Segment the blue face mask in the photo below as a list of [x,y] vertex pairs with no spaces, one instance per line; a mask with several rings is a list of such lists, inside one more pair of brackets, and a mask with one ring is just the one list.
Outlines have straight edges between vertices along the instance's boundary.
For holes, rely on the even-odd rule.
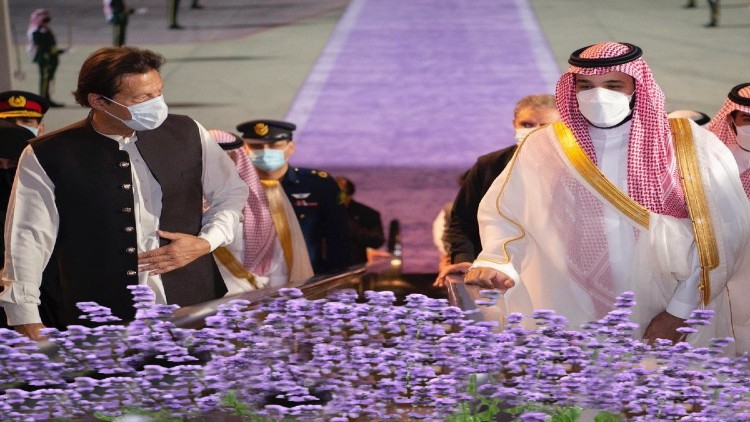
[[23,125],[18,125],[30,131],[34,134],[35,138],[39,136],[39,129],[38,127],[34,127]]
[[284,154],[285,150],[267,149],[261,150],[253,150],[249,158],[252,164],[259,169],[267,172],[271,172],[280,168],[285,164],[286,160]]

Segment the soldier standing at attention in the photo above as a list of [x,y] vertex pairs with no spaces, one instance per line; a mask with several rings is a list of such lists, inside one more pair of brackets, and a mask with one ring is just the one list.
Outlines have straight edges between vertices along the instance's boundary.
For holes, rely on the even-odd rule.
[[51,20],[50,12],[46,9],[36,9],[31,15],[27,34],[29,41],[29,50],[33,56],[33,62],[37,63],[39,68],[40,82],[40,95],[49,101],[50,107],[63,107],[64,104],[57,103],[51,100],[50,93],[50,86],[52,82],[59,63],[58,56],[64,53],[63,49],[58,48],[55,37],[48,25]]

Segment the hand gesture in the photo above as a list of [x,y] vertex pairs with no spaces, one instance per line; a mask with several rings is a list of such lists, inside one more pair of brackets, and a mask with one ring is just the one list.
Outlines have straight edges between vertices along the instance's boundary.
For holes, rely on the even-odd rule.
[[498,289],[504,291],[514,286],[515,282],[503,272],[487,267],[475,267],[468,270],[465,275],[464,280],[466,284],[471,284],[476,285],[482,288],[491,289]]
[[141,253],[138,256],[139,271],[149,271],[149,275],[155,275],[162,274],[183,267],[198,258],[210,252],[210,245],[208,241],[199,237],[181,233],[168,232],[159,230],[157,233],[161,237],[172,241],[169,244],[152,250]]

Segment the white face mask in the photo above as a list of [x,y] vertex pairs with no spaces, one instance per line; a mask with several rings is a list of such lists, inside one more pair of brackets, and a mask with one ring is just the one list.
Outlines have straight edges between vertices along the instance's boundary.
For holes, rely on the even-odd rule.
[[614,126],[622,122],[631,113],[630,102],[632,97],[619,92],[604,88],[594,88],[579,92],[576,96],[580,110],[584,117],[591,123],[596,126],[605,128]]
[[516,128],[515,131],[515,138],[517,142],[518,143],[519,143],[532,131],[536,129],[536,127],[533,127],[529,128]]
[[736,126],[737,137],[737,141],[740,146],[745,150],[750,151],[750,125],[743,126]]
[[126,106],[106,97],[102,96],[116,104],[128,109],[131,116],[131,120],[124,120],[104,110],[104,112],[117,119],[130,128],[136,131],[152,130],[159,127],[165,120],[168,114],[168,108],[164,100],[163,94],[150,100],[130,106]]

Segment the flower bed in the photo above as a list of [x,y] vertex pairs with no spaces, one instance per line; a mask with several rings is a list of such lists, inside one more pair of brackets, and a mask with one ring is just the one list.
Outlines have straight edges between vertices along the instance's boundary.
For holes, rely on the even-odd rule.
[[[134,286],[137,319],[128,325],[72,326],[66,331],[48,330],[49,339],[60,347],[56,360],[38,352],[35,344],[10,330],[0,330],[0,389],[0,420],[74,419],[93,414],[107,421],[127,413],[149,415],[157,420],[197,418],[207,414],[234,414],[249,420],[345,421],[366,420],[434,420],[467,421],[489,420],[502,409],[525,421],[575,421],[582,409],[599,409],[598,421],[689,420],[693,421],[750,420],[748,358],[732,358],[721,355],[727,340],[715,340],[709,348],[693,348],[684,342],[673,345],[665,340],[650,347],[632,338],[633,324],[628,321],[633,294],[623,294],[608,317],[575,331],[567,329],[565,320],[549,311],[535,312],[536,330],[523,329],[521,315],[511,314],[504,330],[495,334],[493,323],[469,321],[460,309],[448,306],[445,300],[410,294],[404,306],[395,306],[392,292],[366,292],[366,303],[360,303],[354,291],[339,291],[324,300],[306,300],[297,289],[283,289],[279,298],[251,309],[246,301],[234,300],[207,319],[205,329],[179,329],[167,320],[176,307],[154,304],[149,288]],[[80,305],[89,321],[105,324],[116,322],[107,309],[88,303]],[[689,322],[693,327],[707,323],[710,313],[697,310]]]

